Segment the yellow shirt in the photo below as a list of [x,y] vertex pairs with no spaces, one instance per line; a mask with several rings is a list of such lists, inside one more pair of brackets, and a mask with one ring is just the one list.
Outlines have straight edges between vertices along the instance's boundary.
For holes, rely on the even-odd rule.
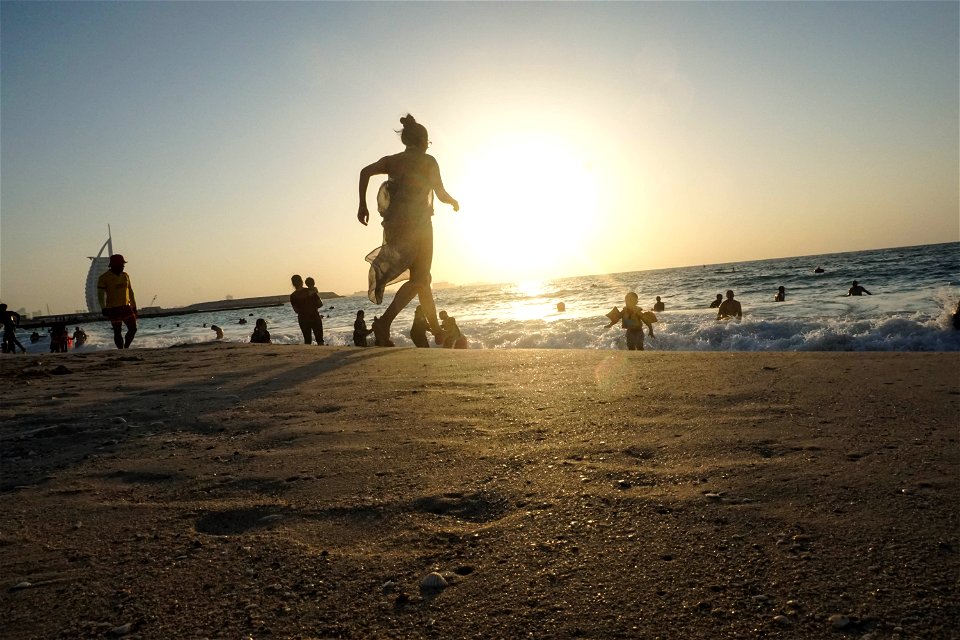
[[129,276],[126,272],[122,272],[118,275],[111,271],[107,271],[100,276],[98,280],[98,298],[101,309],[106,308],[118,307],[128,305],[136,307],[134,295]]

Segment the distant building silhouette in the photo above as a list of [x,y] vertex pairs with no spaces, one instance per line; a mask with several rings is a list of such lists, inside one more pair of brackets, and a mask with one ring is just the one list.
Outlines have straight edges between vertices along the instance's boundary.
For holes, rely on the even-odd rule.
[[[108,237],[95,257],[88,257],[91,261],[86,280],[85,293],[85,298],[88,312],[100,314],[100,308],[98,298],[97,287],[99,276],[109,269],[109,257],[113,254],[112,245],[112,239],[109,224],[108,227]],[[106,257],[102,256],[105,248],[107,252]]]

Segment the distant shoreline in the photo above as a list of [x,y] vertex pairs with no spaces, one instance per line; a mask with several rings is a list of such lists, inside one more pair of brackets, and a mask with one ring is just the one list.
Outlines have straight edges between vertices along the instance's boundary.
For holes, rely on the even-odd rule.
[[[228,311],[282,306],[289,302],[289,293],[283,295],[204,302],[177,308],[145,307],[138,310],[138,318],[157,318],[217,311]],[[76,324],[106,321],[99,312],[88,312],[86,313],[60,314],[54,314],[32,318],[21,322],[19,328],[23,329],[42,328],[57,323]],[[343,297],[333,292],[320,292],[321,299],[333,299]]]

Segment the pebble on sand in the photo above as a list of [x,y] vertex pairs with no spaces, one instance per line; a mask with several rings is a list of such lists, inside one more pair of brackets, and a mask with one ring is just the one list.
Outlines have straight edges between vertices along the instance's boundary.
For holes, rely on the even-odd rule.
[[832,614],[828,620],[832,628],[838,630],[843,629],[849,625],[850,620],[847,616],[840,614]]

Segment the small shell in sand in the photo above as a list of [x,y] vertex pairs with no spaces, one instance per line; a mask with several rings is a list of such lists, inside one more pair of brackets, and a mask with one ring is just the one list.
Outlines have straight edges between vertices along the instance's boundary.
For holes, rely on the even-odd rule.
[[436,572],[431,572],[424,577],[421,582],[420,585],[422,589],[432,589],[437,590],[442,589],[448,586],[447,580],[440,574]]

